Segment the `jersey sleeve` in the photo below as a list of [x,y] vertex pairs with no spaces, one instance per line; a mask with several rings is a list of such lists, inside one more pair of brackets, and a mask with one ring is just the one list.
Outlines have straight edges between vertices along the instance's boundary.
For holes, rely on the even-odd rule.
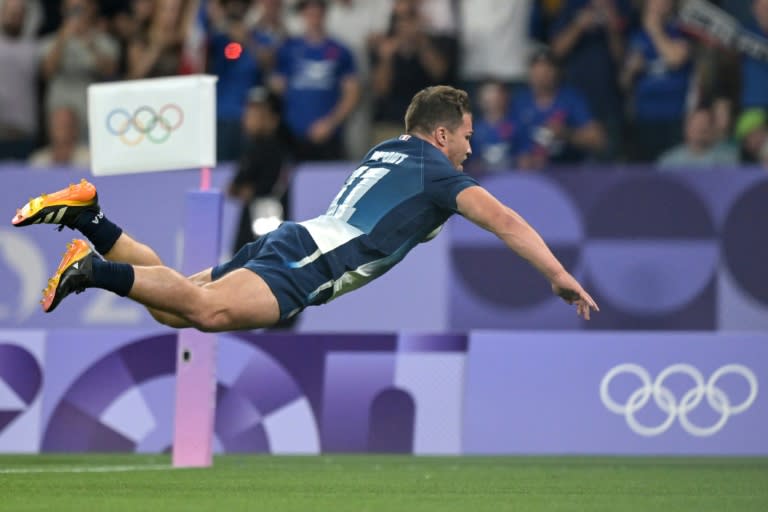
[[428,197],[437,205],[442,208],[453,212],[457,212],[457,207],[456,198],[460,192],[469,187],[478,185],[478,182],[472,177],[462,172],[460,172],[441,162],[431,161],[426,161],[424,172],[424,190]]
[[344,46],[340,46],[340,54],[338,70],[338,77],[342,79],[350,75],[356,75],[356,64],[353,56],[351,52]]
[[287,78],[291,75],[291,65],[289,41],[285,41],[278,49],[276,55],[276,60],[274,74],[280,76]]

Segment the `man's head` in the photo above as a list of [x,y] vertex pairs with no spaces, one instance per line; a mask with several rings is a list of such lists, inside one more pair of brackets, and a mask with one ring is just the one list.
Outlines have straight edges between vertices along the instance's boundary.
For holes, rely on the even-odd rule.
[[551,51],[544,49],[536,52],[530,59],[529,72],[529,84],[534,93],[541,93],[546,94],[551,93],[556,90],[558,81],[559,67],[555,56]]
[[695,150],[704,150],[709,148],[715,142],[714,121],[713,114],[710,108],[702,106],[692,111],[687,117],[685,127],[685,144]]
[[64,0],[62,3],[62,12],[65,19],[70,20],[75,20],[84,25],[89,23],[98,15],[98,9],[93,0]]
[[492,79],[484,82],[479,90],[479,96],[478,103],[484,118],[491,121],[500,119],[507,113],[508,103],[508,93],[504,84],[498,80]]
[[250,0],[222,0],[221,4],[226,15],[231,21],[238,21],[243,19],[246,15],[250,7]]
[[148,22],[151,18],[154,12],[155,5],[155,0],[133,0],[131,4],[131,11],[135,20],[141,23]]
[[21,36],[24,27],[25,15],[26,13],[25,0],[5,0],[0,7],[0,31],[7,36],[14,38]]
[[764,30],[768,30],[768,0],[754,0],[752,5],[752,9],[756,19],[758,23]]
[[297,5],[297,8],[303,18],[304,26],[306,31],[312,33],[322,32],[324,30],[327,2],[324,0],[300,0]]
[[736,122],[735,137],[742,151],[750,160],[754,161],[758,160],[765,144],[768,143],[768,116],[763,109],[755,108],[744,111]]
[[255,87],[249,91],[247,103],[243,113],[243,130],[247,136],[253,137],[273,135],[277,130],[280,118],[280,105],[279,98],[273,93],[262,87]]
[[405,127],[407,133],[419,136],[438,148],[451,162],[457,169],[462,170],[462,164],[471,154],[470,138],[472,134],[472,119],[468,95],[465,91],[448,86],[434,86],[423,89],[414,96],[405,115]]

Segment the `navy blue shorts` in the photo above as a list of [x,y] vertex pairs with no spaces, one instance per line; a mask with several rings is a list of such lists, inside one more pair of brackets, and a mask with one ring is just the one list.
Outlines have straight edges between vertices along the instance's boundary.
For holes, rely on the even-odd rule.
[[307,230],[299,224],[286,221],[279,228],[242,247],[231,260],[212,268],[212,279],[216,280],[236,269],[246,268],[258,274],[267,284],[278,301],[281,320],[290,318],[309,305],[323,302],[317,291],[332,280],[330,269],[326,268],[324,258],[319,258],[319,249]]

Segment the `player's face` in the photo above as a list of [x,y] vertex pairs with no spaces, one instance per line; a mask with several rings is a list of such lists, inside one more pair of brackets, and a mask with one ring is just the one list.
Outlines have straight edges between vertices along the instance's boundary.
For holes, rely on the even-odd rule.
[[446,154],[450,160],[459,171],[463,170],[462,163],[472,154],[470,140],[473,132],[472,119],[471,114],[466,113],[463,115],[462,124],[456,130],[447,132],[447,140],[445,145],[446,149]]

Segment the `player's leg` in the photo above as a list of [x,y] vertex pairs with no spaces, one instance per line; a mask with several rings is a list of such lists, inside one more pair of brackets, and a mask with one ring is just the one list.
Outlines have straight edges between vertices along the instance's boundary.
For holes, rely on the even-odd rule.
[[[136,240],[123,232],[108,252],[103,255],[106,260],[140,266],[159,266],[163,264],[160,258],[151,247]],[[188,327],[189,323],[181,318],[166,312],[147,307],[148,311],[154,319],[163,324],[177,328]],[[209,268],[188,277],[188,280],[196,286],[202,286],[211,281],[211,269]]]
[[[162,265],[161,259],[152,248],[133,239],[105,216],[99,205],[97,191],[94,185],[83,179],[78,183],[49,194],[44,194],[32,199],[19,210],[11,222],[18,227],[34,224],[56,224],[78,230],[86,236],[97,251],[110,261],[149,266]],[[176,327],[184,327],[186,323],[183,319],[174,317],[166,312],[149,309],[151,315],[159,322]],[[192,282],[200,286],[210,281],[210,268],[191,277]]]
[[270,288],[260,276],[248,269],[237,269],[201,287],[193,285],[190,281],[168,267],[134,267],[134,282],[128,295],[132,299],[146,306],[169,312],[184,319],[197,329],[204,331],[224,331],[267,327],[275,324],[280,318],[279,304]]
[[43,306],[45,311],[51,312],[64,297],[73,292],[79,293],[88,288],[95,287],[108,290],[122,296],[127,296],[142,304],[159,312],[160,321],[176,327],[192,326],[205,331],[217,331],[266,327],[278,321],[280,316],[278,303],[271,290],[259,275],[249,270],[243,269],[234,270],[213,281],[200,287],[171,268],[160,266],[135,266],[101,260],[83,240],[75,240],[70,246],[44,293]]

